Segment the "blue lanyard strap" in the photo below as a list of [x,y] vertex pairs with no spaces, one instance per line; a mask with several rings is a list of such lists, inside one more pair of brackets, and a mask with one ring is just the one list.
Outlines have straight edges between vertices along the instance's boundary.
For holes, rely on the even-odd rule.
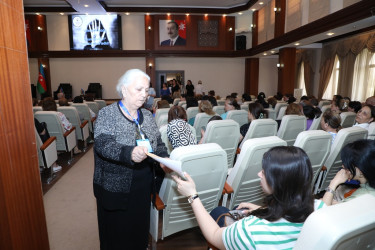
[[139,123],[139,110],[137,110],[137,115],[138,115],[137,119],[133,118],[132,116],[125,106],[120,100],[119,102],[118,102],[121,108],[122,109],[131,117],[136,124],[139,130],[141,136],[143,140],[145,139],[144,135],[141,130]]

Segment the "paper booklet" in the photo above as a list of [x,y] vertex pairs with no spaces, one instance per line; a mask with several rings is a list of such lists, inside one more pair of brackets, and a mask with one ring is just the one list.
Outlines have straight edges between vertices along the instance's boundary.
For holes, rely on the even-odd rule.
[[172,160],[168,158],[163,158],[151,153],[147,153],[148,156],[159,162],[163,164],[172,170],[180,175],[180,176],[185,178],[185,177],[182,170],[181,166],[181,162],[180,161]]

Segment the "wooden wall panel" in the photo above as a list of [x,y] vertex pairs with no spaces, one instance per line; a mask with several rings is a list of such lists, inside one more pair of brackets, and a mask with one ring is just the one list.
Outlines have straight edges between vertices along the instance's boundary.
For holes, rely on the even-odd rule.
[[284,34],[285,32],[285,24],[286,6],[286,0],[276,0],[275,3],[276,12],[275,13],[275,32],[274,37],[278,37]]
[[252,32],[252,47],[254,47],[258,45],[258,31],[259,17],[258,19],[259,15],[259,11],[255,11],[254,13],[253,11],[253,18],[252,25],[253,23]]
[[279,51],[279,63],[283,65],[283,67],[279,68],[278,75],[278,91],[282,93],[283,94],[293,94],[294,92],[295,80],[295,75],[296,69],[295,65],[296,59],[296,48],[284,48]]
[[37,156],[31,100],[30,82],[28,68],[26,43],[25,38],[23,4],[22,0],[6,0],[0,2],[0,18],[3,28],[2,35],[7,34],[6,39],[0,39],[0,117],[0,196],[0,249],[49,249],[49,245],[45,217]]
[[245,61],[245,75],[244,92],[253,95],[257,96],[258,95],[259,75],[259,58],[247,58]]
[[[32,52],[33,51],[48,51],[48,44],[47,31],[46,16],[44,15],[25,15],[25,19],[28,20],[29,24],[29,28],[31,41],[28,45],[28,51]],[[37,30],[39,26],[43,30]]]

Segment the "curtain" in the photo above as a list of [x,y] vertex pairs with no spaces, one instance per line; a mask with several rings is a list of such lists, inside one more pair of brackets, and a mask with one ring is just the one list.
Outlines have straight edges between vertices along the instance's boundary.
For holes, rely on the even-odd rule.
[[296,71],[297,73],[296,78],[298,83],[298,87],[301,87],[299,82],[301,71],[301,64],[303,64],[303,74],[305,86],[304,90],[308,96],[312,95],[313,91],[313,85],[314,75],[315,73],[313,69],[315,60],[314,55],[314,51],[312,50],[298,50],[296,54]]
[[364,49],[357,57],[354,66],[353,87],[351,94],[353,100],[364,102],[367,97],[374,95],[375,75],[375,53],[370,52],[368,49]]

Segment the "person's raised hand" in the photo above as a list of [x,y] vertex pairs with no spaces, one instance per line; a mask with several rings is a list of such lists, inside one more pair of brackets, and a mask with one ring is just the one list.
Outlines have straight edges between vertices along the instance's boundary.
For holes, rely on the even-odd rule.
[[172,176],[173,180],[175,181],[177,185],[177,189],[179,193],[187,197],[193,195],[197,193],[194,181],[193,180],[190,175],[185,172],[184,171],[184,176],[185,174],[186,181],[182,180],[179,176],[173,175]]

